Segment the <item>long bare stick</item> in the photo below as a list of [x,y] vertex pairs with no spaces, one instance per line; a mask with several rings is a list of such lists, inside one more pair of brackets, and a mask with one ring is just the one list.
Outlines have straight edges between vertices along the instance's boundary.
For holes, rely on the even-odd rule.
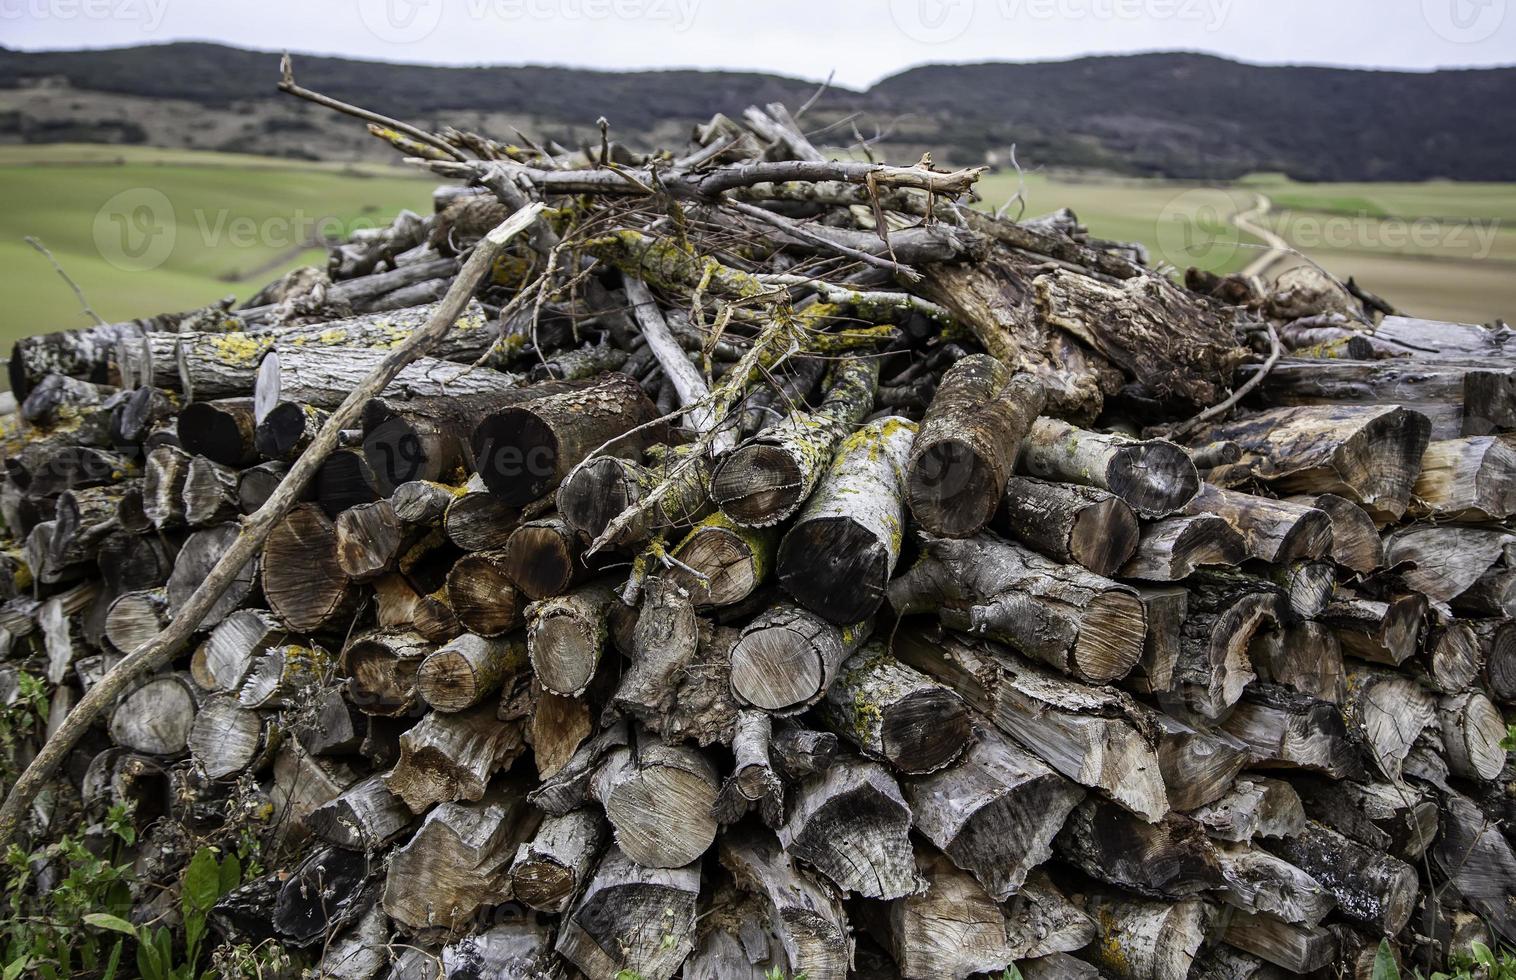
[[294,81],[292,61],[287,52],[280,61],[281,79],[278,85],[280,91],[354,117],[395,130],[449,155],[459,161],[466,161],[467,157],[457,149],[433,134],[411,125],[302,87]]
[[1258,372],[1237,388],[1227,399],[1207,409],[1190,419],[1178,425],[1170,432],[1169,437],[1179,441],[1204,423],[1224,415],[1234,407],[1266,378],[1281,358],[1283,350],[1277,331],[1272,324],[1265,324],[1271,344],[1271,353]]
[[[650,350],[673,385],[680,404],[687,409],[686,418],[691,428],[701,435],[713,431],[722,420],[715,415],[712,408],[704,404],[711,394],[709,387],[697,368],[690,362],[666,322],[646,284],[635,276],[624,276],[624,285],[635,317]],[[714,454],[723,452],[735,445],[735,433],[727,426],[712,436],[711,450]]]
[[297,501],[323,461],[337,447],[340,433],[356,424],[366,403],[379,394],[406,366],[422,357],[452,326],[507,243],[536,222],[546,206],[539,202],[510,216],[479,242],[425,325],[396,347],[335,411],[305,453],[297,460],[265,505],[244,520],[240,534],[165,629],[136,648],[88,690],[16,781],[0,810],[0,852],[13,840],[27,809],[87,730],[133,681],[169,662],[265,541],[274,527]]

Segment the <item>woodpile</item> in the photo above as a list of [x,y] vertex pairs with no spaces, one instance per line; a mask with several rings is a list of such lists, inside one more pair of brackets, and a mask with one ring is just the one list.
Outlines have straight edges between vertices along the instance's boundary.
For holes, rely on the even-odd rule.
[[[1068,212],[1019,223],[968,208],[976,172],[823,160],[782,105],[701,126],[688,149],[644,160],[615,145],[517,149],[470,134],[374,130],[445,178],[431,216],[404,216],[333,250],[329,268],[288,275],[246,304],[24,339],[9,360],[18,413],[5,419],[0,563],[0,699],[13,701],[21,673],[45,677],[54,725],[119,662],[172,624],[314,444],[320,466],[164,668],[136,679],[50,777],[50,804],[28,811],[21,833],[43,838],[75,810],[133,806],[144,908],[176,880],[175,841],[252,817],[270,871],[224,898],[211,919],[225,937],[280,943],[340,977],[965,977],[1017,967],[1029,977],[1227,978],[1332,972],[1365,976],[1382,939],[1409,965],[1439,966],[1474,940],[1516,942],[1516,770],[1504,745],[1516,695],[1516,352],[1507,331],[1390,317],[1380,321],[1326,281],[1283,302],[1264,284],[1194,274],[1180,287],[1130,246],[1092,239]],[[427,323],[489,230],[538,200],[552,207],[498,253],[448,332],[322,443],[385,353]],[[14,747],[24,764],[46,731]]]

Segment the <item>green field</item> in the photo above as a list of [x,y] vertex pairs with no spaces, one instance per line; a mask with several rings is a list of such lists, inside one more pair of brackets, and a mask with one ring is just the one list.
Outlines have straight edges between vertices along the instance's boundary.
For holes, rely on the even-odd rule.
[[233,155],[133,147],[50,145],[0,147],[0,281],[6,301],[0,311],[0,341],[6,345],[22,335],[88,323],[73,293],[42,256],[21,239],[29,235],[39,238],[80,286],[95,309],[108,320],[190,308],[233,294],[242,300],[291,267],[324,262],[324,249],[307,247],[315,237],[388,222],[400,209],[429,210],[432,182],[403,168],[309,163]]
[[[322,249],[306,247],[315,234],[339,234],[385,222],[403,208],[426,209],[432,181],[397,166],[323,164],[191,151],[109,146],[50,145],[0,148],[0,279],[7,302],[0,309],[0,340],[87,323],[69,287],[22,238],[32,234],[46,243],[102,316],[110,320],[193,307],[230,294],[242,299],[290,267],[322,261]],[[1264,174],[1222,188],[1162,181],[1032,173],[1024,178],[1027,216],[1070,206],[1097,237],[1145,242],[1156,260],[1233,272],[1273,253],[1232,224],[1233,215],[1254,208],[1262,194],[1272,206],[1256,220],[1344,279],[1351,274],[1410,313],[1480,322],[1516,312],[1516,185],[1434,183],[1308,185]],[[997,172],[979,184],[986,206],[994,207],[1016,192],[1017,176]]]

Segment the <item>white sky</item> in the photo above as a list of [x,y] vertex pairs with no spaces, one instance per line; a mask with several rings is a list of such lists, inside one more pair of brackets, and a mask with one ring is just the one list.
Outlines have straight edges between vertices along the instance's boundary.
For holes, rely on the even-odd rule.
[[1192,49],[1257,63],[1306,63],[1409,69],[1516,64],[1516,0],[218,0],[0,0],[0,45],[26,49],[118,46],[179,40],[209,40],[253,48],[309,52],[394,61],[457,64],[559,64],[608,69],[675,67],[742,68],[820,79],[834,69],[838,83],[859,88],[910,66],[931,62],[1060,59],[1086,54]]

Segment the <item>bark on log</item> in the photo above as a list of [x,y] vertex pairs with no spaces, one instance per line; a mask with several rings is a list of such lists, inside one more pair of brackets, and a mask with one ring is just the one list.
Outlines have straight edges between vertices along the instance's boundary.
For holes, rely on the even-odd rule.
[[431,712],[400,738],[400,758],[393,770],[385,776],[386,786],[418,815],[437,803],[481,800],[493,775],[508,768],[525,749],[522,724],[501,724],[496,716],[496,704],[486,704],[458,713]]
[[1150,522],[1142,527],[1140,538],[1131,556],[1119,570],[1120,577],[1160,582],[1176,582],[1186,578],[1201,566],[1236,566],[1247,557],[1245,542],[1236,529],[1225,519],[1209,514],[1191,516],[1177,515]]
[[641,461],[613,456],[593,456],[571,470],[554,496],[560,516],[586,541],[598,540],[617,517],[641,505],[659,487],[668,482],[669,488],[608,544],[622,548],[644,541],[661,531],[671,531],[686,527],[708,516],[713,506],[707,492],[711,486],[712,459],[696,447],[659,445],[650,446]]
[[192,456],[182,450],[167,446],[160,446],[149,453],[144,467],[143,498],[142,504],[144,513],[153,526],[161,530],[182,525],[185,520],[183,490]]
[[995,525],[996,529],[1019,540],[1059,563],[1077,563],[1097,575],[1112,576],[1132,559],[1138,547],[1140,529],[1134,512],[1125,502],[1106,491],[1077,485],[1053,483],[1033,478],[1011,476],[1005,485],[1003,509]]
[[312,480],[309,497],[332,519],[350,507],[373,502],[380,499],[377,478],[361,449],[336,449],[320,465]]
[[473,707],[504,686],[509,687],[512,680],[528,666],[526,646],[521,638],[490,639],[466,632],[427,655],[419,667],[416,680],[417,692],[431,707],[441,712],[459,712]]
[[1038,418],[1023,444],[1018,467],[1022,473],[1052,481],[1073,483],[1105,490],[1124,500],[1139,516],[1150,519],[1167,516],[1182,509],[1200,490],[1200,478],[1192,459],[1181,447],[1163,440],[1135,440],[1116,433],[1096,433],[1053,418]]
[[1438,807],[1432,799],[1408,783],[1396,784],[1377,782],[1342,782],[1313,777],[1294,781],[1307,814],[1314,820],[1374,850],[1391,854],[1407,861],[1417,861],[1438,833]]
[[1335,898],[1341,914],[1374,930],[1390,936],[1398,934],[1407,923],[1413,910],[1418,889],[1416,870],[1398,859],[1373,851],[1314,821],[1308,821],[1305,829],[1297,835],[1267,842],[1269,849],[1319,881]]
[[1085,792],[1052,771],[1040,759],[1022,750],[998,732],[980,728],[961,763],[928,776],[905,780],[902,789],[911,809],[914,826],[960,868],[972,874],[996,901],[1005,901],[1020,891],[1030,871],[1051,856],[1053,839]]
[[557,914],[567,911],[574,899],[588,882],[609,837],[604,819],[592,807],[581,807],[566,814],[544,818],[533,838],[520,845],[510,867],[510,887],[515,898],[536,910]]
[[1375,663],[1397,666],[1409,658],[1417,650],[1427,608],[1427,601],[1422,595],[1408,593],[1382,601],[1355,597],[1347,594],[1329,604],[1319,620],[1336,631],[1345,653]]
[[376,853],[407,834],[416,822],[416,816],[402,800],[388,790],[381,775],[375,774],[350,787],[333,799],[315,808],[306,818],[306,825],[315,836],[333,845],[348,849]]
[[896,899],[920,890],[909,836],[911,813],[893,777],[876,763],[858,760],[838,760],[827,771],[807,778],[795,790],[789,814],[777,834],[788,856],[810,865],[841,890],[876,899]]
[[1245,688],[1257,677],[1248,653],[1251,642],[1260,632],[1279,625],[1287,618],[1285,598],[1262,583],[1241,582],[1228,576],[1215,579],[1198,579],[1190,590],[1186,617],[1180,628],[1179,651],[1172,677],[1173,688],[1164,693],[1176,697],[1187,709],[1217,720],[1241,697]]
[[844,439],[814,492],[780,543],[777,561],[778,581],[797,602],[836,625],[853,624],[871,616],[883,601],[900,552],[905,525],[904,472],[916,426],[896,416],[872,422]]
[[871,620],[840,628],[798,606],[779,604],[759,614],[745,627],[732,653],[731,688],[737,702],[780,714],[797,714],[825,695],[843,662],[856,651],[872,631]]
[[664,869],[648,868],[636,863],[614,846],[604,856],[574,909],[563,921],[555,948],[558,953],[582,970],[590,980],[613,980],[629,972],[646,980],[671,980],[693,948],[700,883],[699,866]]
[[364,713],[377,716],[398,717],[410,713],[417,703],[416,680],[421,662],[435,648],[417,633],[400,630],[376,630],[353,637],[345,647],[342,656],[343,673],[347,676],[347,692],[350,700]]
[[922,421],[907,462],[905,484],[907,501],[914,519],[932,535],[948,537],[970,537],[985,528],[999,506],[1022,443],[1045,403],[1042,385],[1030,374],[1017,373],[989,355],[974,355],[958,361],[942,377],[937,392]]
[[1185,510],[1189,514],[1210,514],[1225,519],[1241,536],[1248,556],[1269,563],[1284,564],[1304,559],[1317,559],[1328,553],[1332,531],[1331,520],[1324,512],[1274,499],[1219,488],[1206,483]]
[[291,630],[308,633],[341,626],[354,608],[358,594],[338,561],[338,536],[332,521],[315,504],[300,504],[293,508],[272,530],[264,547],[262,586],[270,608]]
[[1017,545],[990,534],[967,540],[926,539],[919,562],[889,585],[891,604],[899,615],[934,611],[947,627],[1009,643],[1025,654],[1080,679],[1100,683],[1126,676],[1142,656],[1146,627],[1145,611],[1135,589],[1070,565],[1060,565]]
[[567,697],[577,698],[583,694],[594,677],[609,633],[607,618],[617,598],[613,584],[601,581],[587,584],[568,594],[534,603],[526,608],[527,646],[535,677],[548,691]]
[[527,601],[514,584],[510,572],[511,564],[505,551],[475,551],[460,557],[447,574],[447,601],[461,624],[470,631],[481,636],[500,636],[521,627]]
[[783,784],[770,754],[773,735],[772,718],[763,711],[747,709],[738,713],[731,744],[734,761],[732,772],[723,784],[715,809],[716,818],[724,826],[736,823],[756,804],[764,824],[776,828],[783,818]]
[[769,927],[783,946],[790,973],[801,972],[816,978],[846,978],[853,958],[853,944],[850,926],[839,894],[794,864],[789,856],[767,832],[752,829],[723,836],[720,847],[720,862],[734,877],[739,886],[756,895],[764,903]]
[[973,740],[973,728],[966,705],[949,689],[897,661],[878,643],[865,646],[844,663],[836,682],[829,686],[821,712],[833,729],[854,743],[864,754],[908,775],[934,772],[954,762]]
[[1154,824],[1138,819],[1110,802],[1091,797],[1076,807],[1063,827],[1056,844],[1060,856],[1090,876],[1148,897],[1183,898],[1224,885],[1216,849],[1193,819],[1173,812]]
[[284,401],[270,407],[260,416],[254,435],[254,445],[259,454],[272,460],[291,461],[298,457],[315,439],[330,417],[325,410],[299,402]]
[[1502,520],[1516,513],[1516,447],[1506,440],[1492,435],[1430,442],[1422,458],[1420,472],[1414,486],[1412,511],[1415,516],[1457,521]]
[[1248,650],[1249,657],[1260,681],[1281,686],[1310,697],[1342,705],[1346,696],[1346,674],[1340,640],[1330,628],[1319,622],[1305,621],[1287,625],[1255,635]]
[[502,550],[508,542],[510,534],[520,522],[520,509],[504,502],[493,494],[476,488],[472,480],[468,492],[458,495],[448,507],[443,519],[443,527],[449,540],[463,550],[473,552]]

